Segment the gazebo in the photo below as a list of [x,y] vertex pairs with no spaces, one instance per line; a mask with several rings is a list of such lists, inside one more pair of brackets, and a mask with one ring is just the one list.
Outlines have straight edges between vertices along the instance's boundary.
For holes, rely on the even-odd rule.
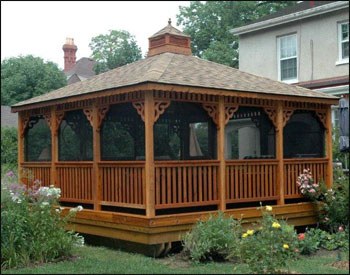
[[[169,24],[149,38],[149,50],[147,58],[106,72],[12,106],[12,112],[18,112],[18,165],[24,182],[30,186],[32,179],[39,179],[43,186],[54,185],[62,190],[61,204],[68,208],[83,204],[84,210],[78,213],[71,225],[79,232],[152,245],[159,245],[161,251],[169,248],[172,242],[181,240],[184,234],[199,219],[203,219],[220,210],[235,217],[243,217],[243,221],[249,223],[259,218],[261,214],[257,207],[260,203],[272,205],[277,217],[283,217],[293,224],[302,225],[316,223],[313,205],[302,197],[296,184],[297,178],[304,168],[310,168],[316,181],[323,180],[329,188],[332,184],[332,139],[331,106],[339,102],[336,97],[246,73],[230,67],[191,56],[190,38]],[[23,171],[29,171],[34,178],[24,177]]]

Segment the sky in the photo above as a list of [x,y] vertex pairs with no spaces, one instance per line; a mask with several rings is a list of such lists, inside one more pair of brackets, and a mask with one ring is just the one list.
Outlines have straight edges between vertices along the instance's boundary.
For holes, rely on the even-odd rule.
[[91,51],[88,45],[92,37],[102,34],[107,34],[109,30],[126,30],[135,36],[137,43],[140,47],[144,56],[148,49],[148,38],[167,25],[168,19],[171,18],[173,26],[181,30],[181,27],[176,27],[176,14],[179,14],[179,6],[189,6],[190,1],[117,1],[113,2],[105,1],[69,1],[65,2],[19,1],[1,1],[1,61],[6,58],[30,54],[58,64],[59,68],[63,69],[64,64],[62,47],[67,37],[74,38],[74,42],[78,49],[76,54],[77,60],[82,57],[90,57]]

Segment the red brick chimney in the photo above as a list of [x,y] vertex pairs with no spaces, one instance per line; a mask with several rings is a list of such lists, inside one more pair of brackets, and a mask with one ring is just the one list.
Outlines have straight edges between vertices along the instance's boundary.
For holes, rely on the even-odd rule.
[[67,71],[71,69],[76,63],[76,55],[77,47],[78,46],[74,45],[74,39],[72,38],[66,38],[66,42],[63,46],[64,56],[64,71]]

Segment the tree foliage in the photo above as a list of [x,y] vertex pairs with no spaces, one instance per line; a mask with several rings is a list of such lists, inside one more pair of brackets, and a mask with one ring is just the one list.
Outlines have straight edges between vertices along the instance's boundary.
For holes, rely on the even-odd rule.
[[6,164],[15,166],[17,163],[17,128],[13,127],[3,126],[5,127],[1,127],[1,163],[2,165]]
[[199,57],[212,61],[234,67],[238,68],[238,37],[231,34],[230,30],[248,23],[252,21],[275,12],[287,6],[294,5],[298,1],[208,1],[204,2],[200,1],[192,1],[190,6],[180,6],[180,12],[177,16],[177,25],[183,25],[185,33],[191,36],[191,45],[193,54]]
[[89,45],[92,51],[92,58],[97,61],[94,70],[96,74],[128,64],[141,59],[142,55],[141,48],[137,44],[134,36],[128,32],[123,30],[110,30],[109,34],[103,35],[103,34],[93,37]]
[[41,95],[53,90],[60,88],[66,85],[67,81],[63,73],[55,63],[49,61],[45,62],[42,58],[29,55],[25,56],[13,57],[2,61],[1,66],[1,105],[12,105],[18,102],[29,99],[33,97]]

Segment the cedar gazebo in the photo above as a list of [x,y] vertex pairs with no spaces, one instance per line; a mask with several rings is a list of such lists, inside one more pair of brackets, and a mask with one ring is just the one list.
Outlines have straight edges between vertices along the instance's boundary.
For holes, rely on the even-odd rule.
[[[316,180],[324,180],[329,188],[332,184],[332,144],[331,105],[339,102],[336,97],[246,73],[232,68],[191,56],[190,38],[171,26],[170,22],[165,28],[149,38],[149,50],[147,58],[22,102],[12,106],[12,111],[19,113],[19,145],[18,162],[20,171],[28,171],[45,186],[54,185],[62,190],[61,204],[68,207],[83,205],[85,210],[78,213],[72,225],[79,232],[147,244],[156,244],[167,250],[173,241],[181,240],[184,232],[190,229],[194,222],[220,210],[238,217],[249,223],[260,217],[259,202],[272,205],[277,216],[286,218],[296,226],[315,223],[313,205],[302,198],[296,183],[297,177],[304,168],[310,168]],[[29,185],[33,182],[22,174],[22,180]]]

